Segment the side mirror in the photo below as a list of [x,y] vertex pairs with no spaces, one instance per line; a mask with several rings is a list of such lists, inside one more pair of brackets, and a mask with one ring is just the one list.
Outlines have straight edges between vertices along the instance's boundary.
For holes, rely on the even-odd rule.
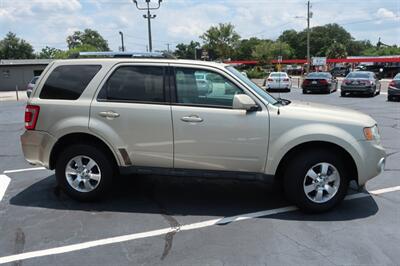
[[256,103],[252,98],[245,94],[236,94],[233,99],[233,109],[236,109],[249,111],[253,111],[257,109],[258,109],[258,105]]

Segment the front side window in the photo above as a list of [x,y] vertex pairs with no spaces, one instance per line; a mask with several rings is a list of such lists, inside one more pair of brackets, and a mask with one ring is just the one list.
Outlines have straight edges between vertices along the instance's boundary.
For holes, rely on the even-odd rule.
[[98,97],[100,99],[114,101],[123,101],[146,102],[165,102],[164,85],[164,68],[156,66],[123,66],[116,69],[104,85]]
[[39,97],[43,99],[75,100],[79,98],[89,83],[98,72],[101,69],[101,65],[63,65],[55,68],[49,76],[44,85],[42,89]]
[[203,105],[221,107],[232,107],[234,95],[237,94],[243,94],[243,91],[225,77],[217,73],[211,71],[187,68],[175,68],[176,89],[177,103],[192,105]]

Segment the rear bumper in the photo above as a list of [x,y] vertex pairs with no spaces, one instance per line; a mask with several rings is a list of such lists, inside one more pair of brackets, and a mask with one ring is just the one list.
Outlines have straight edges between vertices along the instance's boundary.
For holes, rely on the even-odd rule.
[[49,167],[49,161],[51,148],[56,140],[49,134],[45,132],[41,131],[26,130],[20,137],[21,141],[21,145],[25,159],[32,164],[39,165],[43,166],[47,168]]
[[330,90],[329,86],[331,85],[317,85],[315,86],[303,86],[302,89],[307,91],[316,92],[326,92]]
[[346,86],[342,85],[341,87],[341,91],[343,92],[356,93],[370,93],[374,92],[374,88],[372,86],[360,87],[350,86]]
[[389,87],[388,90],[388,95],[396,96],[400,96],[400,89],[395,88],[391,87]]
[[266,85],[267,89],[290,89],[291,87],[291,83],[268,83],[267,81]]

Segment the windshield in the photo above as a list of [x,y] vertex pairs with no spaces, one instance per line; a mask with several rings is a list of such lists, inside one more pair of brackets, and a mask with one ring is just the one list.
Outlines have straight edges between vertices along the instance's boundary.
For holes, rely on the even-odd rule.
[[400,73],[398,73],[394,78],[394,79],[399,80],[400,80]]
[[307,78],[320,78],[318,77],[329,78],[330,76],[330,74],[322,72],[312,72],[314,73],[309,73],[311,74],[307,75]]
[[227,70],[238,78],[252,89],[258,95],[264,99],[268,102],[272,104],[274,104],[278,103],[278,100],[276,99],[261,88],[253,82],[250,79],[243,75],[237,70],[232,66],[229,66],[225,68],[227,69]]
[[363,78],[367,79],[370,78],[370,74],[369,73],[357,72],[352,72],[348,74],[347,78]]
[[33,84],[35,84],[39,77],[34,77],[31,81],[30,83]]

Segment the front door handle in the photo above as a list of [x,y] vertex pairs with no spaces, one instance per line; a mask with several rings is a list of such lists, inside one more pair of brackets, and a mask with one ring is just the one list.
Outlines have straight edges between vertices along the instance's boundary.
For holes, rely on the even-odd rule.
[[180,119],[184,122],[196,122],[198,123],[203,121],[204,120],[200,117],[196,115],[191,115],[189,116],[185,116]]
[[120,116],[121,115],[113,111],[101,111],[103,112],[99,112],[99,115],[102,117],[106,117],[104,118],[111,119],[116,118]]

